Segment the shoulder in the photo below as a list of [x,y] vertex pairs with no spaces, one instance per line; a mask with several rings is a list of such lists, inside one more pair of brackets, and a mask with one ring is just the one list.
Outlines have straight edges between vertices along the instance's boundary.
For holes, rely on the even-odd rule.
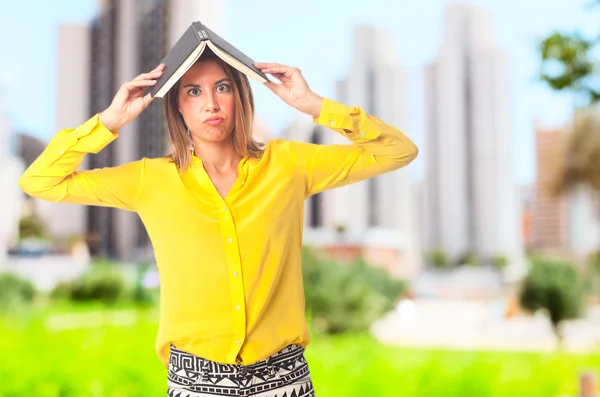
[[311,145],[310,143],[298,141],[279,138],[277,138],[269,141],[265,146],[265,153],[279,153],[294,154],[302,151],[306,147]]
[[141,159],[148,165],[151,166],[165,166],[170,164],[174,165],[174,163],[171,156],[167,154],[167,156],[152,158],[145,157]]
[[163,157],[151,158],[145,157],[140,160],[146,172],[162,172],[166,171],[177,170],[177,168],[174,162],[170,156],[165,156]]

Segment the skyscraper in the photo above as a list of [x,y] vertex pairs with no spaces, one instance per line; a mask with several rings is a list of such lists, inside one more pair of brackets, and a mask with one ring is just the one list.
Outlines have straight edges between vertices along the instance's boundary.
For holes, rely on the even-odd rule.
[[508,56],[495,42],[491,15],[483,9],[468,5],[451,5],[446,8],[444,37],[437,61],[425,69],[426,119],[426,145],[425,150],[427,177],[425,241],[427,250],[442,249],[453,259],[468,253],[476,254],[485,260],[500,255],[507,257],[514,266],[522,266],[522,241],[516,197],[517,191],[513,180],[510,144],[510,106]]
[[562,160],[567,146],[568,132],[564,129],[546,129],[536,126],[536,153],[537,173],[532,222],[532,244],[534,248],[539,250],[552,249],[567,249],[568,243],[568,201],[566,195],[556,195],[553,191],[552,184],[560,175]]
[[[91,61],[90,114],[94,114],[107,108],[121,83],[131,79],[139,74],[154,69],[178,38],[192,21],[201,20],[220,32],[220,0],[102,0],[100,4],[101,14],[93,21],[91,29]],[[91,155],[88,166],[92,168],[118,165],[144,157],[159,157],[167,154],[168,146],[163,124],[161,104],[159,100],[154,102],[135,120],[120,130],[120,138],[96,155]],[[126,258],[137,257],[148,249],[150,244],[144,228],[136,214],[100,207],[89,207],[87,221],[92,255]]]
[[4,187],[0,196],[0,267],[4,266],[6,260],[8,244],[18,231],[18,223],[21,212],[21,207],[23,200],[23,195],[18,185],[18,180],[24,170],[22,162],[16,155],[11,127],[7,114],[7,109],[4,104],[4,93],[0,88],[0,181]]
[[[57,96],[56,101],[57,109],[55,131],[76,127],[90,117],[89,109],[90,69],[90,27],[86,25],[69,25],[60,25],[58,32],[57,83]],[[80,236],[85,233],[87,222],[87,209],[82,206],[76,206],[71,204],[51,202],[34,198],[28,197],[32,202],[36,212],[53,238],[64,243],[74,236]],[[22,140],[24,144],[29,144],[29,148],[24,147],[23,150],[36,148],[35,141],[30,138]],[[86,167],[87,159],[83,159],[82,168]]]
[[[413,187],[406,169],[400,169],[374,178],[313,196],[307,200],[305,211],[305,241],[310,244],[321,245],[344,244],[344,249],[359,252],[370,262],[386,262],[386,266],[396,275],[407,275],[413,273],[420,267],[418,239],[415,227],[417,212],[413,210]],[[353,55],[346,78],[336,84],[336,100],[347,105],[361,106],[366,112],[402,129],[406,124],[405,118],[404,87],[405,72],[396,62],[393,37],[390,32],[368,26],[360,26],[354,30]],[[322,144],[348,144],[349,140],[304,118],[291,126],[284,135],[288,139],[298,140]]]

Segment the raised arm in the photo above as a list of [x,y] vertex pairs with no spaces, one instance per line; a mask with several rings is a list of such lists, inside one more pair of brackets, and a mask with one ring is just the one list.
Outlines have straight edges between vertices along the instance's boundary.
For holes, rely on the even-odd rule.
[[326,126],[350,139],[353,144],[345,145],[320,145],[295,142],[290,144],[291,155],[296,157],[306,176],[306,195],[366,179],[405,166],[417,156],[418,150],[415,144],[401,131],[371,115],[366,114],[360,107],[348,107],[320,96],[311,91],[300,70],[296,68],[274,63],[255,63],[256,67],[278,79],[282,83],[266,82],[265,85],[285,102],[300,111],[312,116],[314,121]]
[[296,142],[290,143],[290,149],[299,162],[306,177],[306,196],[359,181],[398,169],[410,163],[418,155],[418,147],[403,132],[371,115],[367,114],[359,107],[349,107],[325,98],[322,102],[322,108],[319,117],[312,120],[350,139],[351,143],[344,145],[321,145]]
[[141,187],[144,174],[143,161],[137,161],[120,166],[81,171],[76,171],[86,153],[97,153],[116,138],[117,134],[110,131],[99,121],[98,114],[76,129],[68,129],[58,132],[43,152],[31,165],[20,178],[19,185],[24,192],[34,197],[49,201],[102,206],[108,206],[135,211],[135,205],[136,197]]
[[145,173],[143,160],[129,163],[121,166],[81,171],[76,171],[86,153],[97,153],[117,137],[119,129],[139,115],[153,101],[149,95],[143,96],[144,89],[154,84],[162,72],[164,65],[160,65],[150,73],[141,74],[133,80],[125,83],[120,87],[111,104],[105,111],[93,117],[77,128],[63,130],[57,133],[40,156],[36,159],[20,178],[19,185],[23,191],[32,196],[49,201],[115,207],[132,211],[136,211],[136,200],[142,186]]

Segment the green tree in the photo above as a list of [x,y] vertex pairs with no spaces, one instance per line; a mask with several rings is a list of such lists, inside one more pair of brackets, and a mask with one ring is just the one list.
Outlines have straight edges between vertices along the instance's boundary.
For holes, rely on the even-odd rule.
[[406,286],[405,282],[391,278],[387,272],[367,264],[361,259],[345,264],[321,255],[317,251],[304,246],[303,253],[302,266],[307,313],[316,331],[331,334],[350,332],[362,332],[367,331],[372,323],[383,316],[393,308],[394,304],[401,295]]
[[[576,30],[569,32],[555,30],[540,42],[539,49],[541,60],[540,78],[553,90],[567,92],[573,94],[578,106],[585,107],[600,100],[600,86],[597,79],[598,65],[597,51],[600,47],[600,35],[593,37],[588,37],[580,31]],[[588,7],[600,10],[600,0],[592,0]]]
[[583,307],[583,282],[578,271],[570,262],[540,260],[533,263],[529,273],[523,281],[520,292],[520,303],[523,308],[532,312],[543,310],[547,313],[558,342],[558,347],[562,346],[563,338],[563,332],[562,327],[565,320],[577,318],[581,315]]
[[[573,96],[574,110],[572,128],[565,156],[561,161],[559,174],[549,187],[557,194],[566,193],[576,186],[588,187],[596,195],[600,194],[600,82],[598,78],[599,66],[600,35],[593,37],[587,37],[582,32],[575,30],[571,32],[554,31],[541,41],[539,51],[541,62],[540,79],[548,85],[552,90],[569,93]],[[600,0],[593,0],[588,6],[600,11]]]

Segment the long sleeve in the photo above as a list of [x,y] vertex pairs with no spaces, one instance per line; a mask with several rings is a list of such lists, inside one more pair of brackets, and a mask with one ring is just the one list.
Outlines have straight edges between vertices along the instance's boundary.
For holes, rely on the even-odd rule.
[[327,127],[351,140],[351,144],[343,145],[322,145],[307,143],[296,143],[292,145],[293,153],[300,163],[306,178],[306,197],[316,193],[367,179],[402,167],[410,163],[418,155],[418,148],[403,132],[371,115],[367,114],[359,107],[349,107],[325,98],[322,107],[320,116],[312,121]]
[[102,125],[97,114],[76,129],[66,129],[57,133],[42,153],[29,167],[20,178],[19,185],[24,192],[34,197],[49,201],[101,206],[108,206],[132,211],[136,211],[136,200],[143,184],[144,170],[144,164],[142,160],[128,163],[120,166],[77,171],[86,153],[97,153],[111,142],[117,138],[118,134],[112,132]]

